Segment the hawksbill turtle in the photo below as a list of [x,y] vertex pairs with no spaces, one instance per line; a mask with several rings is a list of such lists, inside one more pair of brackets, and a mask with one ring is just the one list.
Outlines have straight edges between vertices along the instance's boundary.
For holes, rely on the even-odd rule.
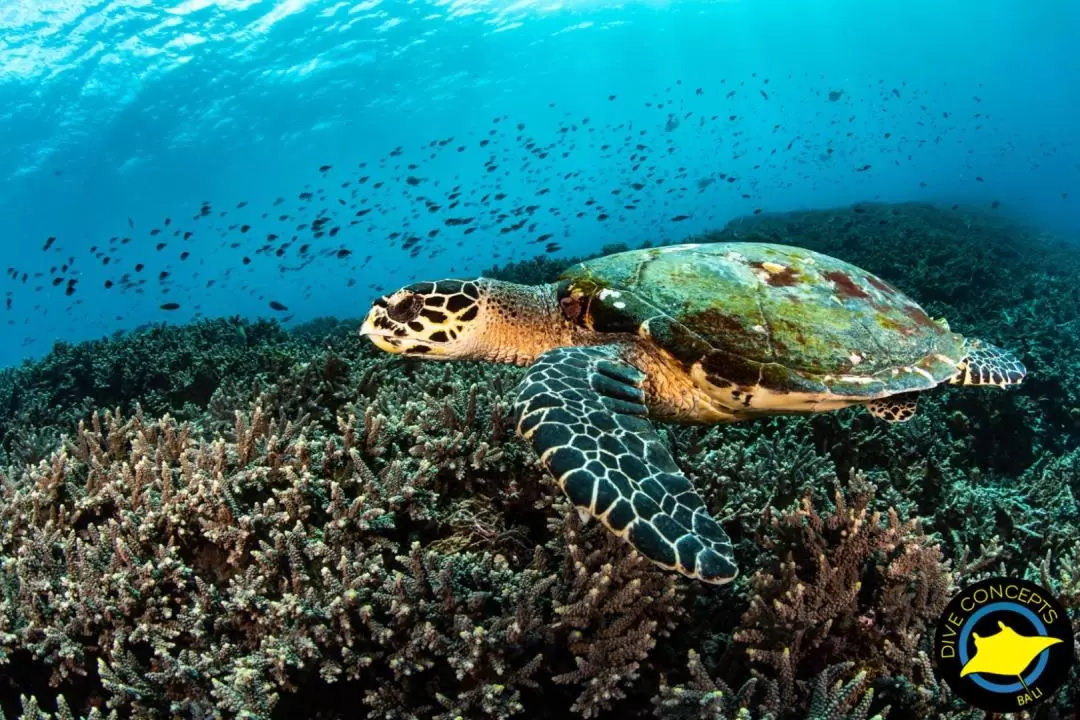
[[579,511],[598,519],[653,563],[716,585],[732,580],[737,571],[729,538],[675,462],[651,421],[710,425],[774,415],[820,413],[859,404],[890,423],[906,421],[915,414],[917,394],[943,383],[1005,387],[1021,383],[1027,371],[1013,355],[982,340],[965,339],[880,278],[845,262],[807,249],[767,243],[685,244],[623,252],[576,264],[551,284],[529,286],[488,279],[418,282],[375,300],[359,332],[385,352],[434,359],[475,359],[529,366],[515,396],[516,428]]

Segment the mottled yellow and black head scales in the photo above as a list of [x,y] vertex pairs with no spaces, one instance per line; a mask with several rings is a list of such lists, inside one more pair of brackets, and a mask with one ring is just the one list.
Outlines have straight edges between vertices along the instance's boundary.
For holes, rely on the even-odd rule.
[[375,300],[359,334],[368,336],[376,346],[385,351],[396,354],[419,355],[436,358],[458,358],[469,357],[475,347],[477,337],[482,334],[480,326],[483,322],[481,315],[482,292],[478,281],[440,280],[441,281],[415,283]]

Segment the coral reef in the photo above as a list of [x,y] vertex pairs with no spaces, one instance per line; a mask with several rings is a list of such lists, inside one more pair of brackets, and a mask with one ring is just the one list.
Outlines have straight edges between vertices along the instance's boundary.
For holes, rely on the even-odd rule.
[[940,546],[922,532],[917,519],[901,520],[893,508],[884,514],[869,509],[877,488],[855,475],[847,491],[835,490],[833,507],[824,515],[818,512],[810,492],[788,510],[769,509],[758,543],[780,561],[773,567],[760,567],[750,579],[751,602],[733,639],[748,646],[747,653],[751,661],[771,666],[779,673],[785,664],[816,671],[841,662],[856,661],[863,670],[873,675],[909,675],[927,629],[938,620],[954,589]]
[[[0,552],[6,560],[0,572],[0,659],[19,668],[8,674],[9,687],[23,690],[33,677],[84,696],[84,706],[143,718],[163,712],[205,718],[221,710],[251,719],[317,705],[325,683],[343,707],[362,701],[374,716],[407,718],[508,717],[524,710],[522,694],[542,692],[535,675],[543,668],[543,695],[562,694],[579,714],[590,718],[623,696],[659,639],[672,629],[681,597],[676,579],[623,548],[598,527],[585,533],[566,503],[559,503],[546,550],[525,547],[518,532],[485,525],[458,467],[499,475],[502,457],[469,445],[469,436],[499,434],[478,417],[476,385],[465,396],[471,412],[448,425],[454,407],[406,409],[395,424],[374,411],[339,419],[337,432],[323,432],[306,417],[281,424],[259,405],[237,414],[229,437],[201,438],[194,424],[107,411],[94,416],[45,461],[3,479]],[[448,442],[409,445],[414,433],[440,426]]]
[[[0,713],[9,718],[209,717],[534,718],[976,718],[933,674],[926,642],[938,614],[955,588],[991,574],[1023,575],[1050,588],[1073,612],[1079,610],[1080,354],[1072,331],[1080,321],[1080,251],[1009,222],[931,206],[862,205],[842,210],[747,218],[695,241],[767,239],[828,251],[886,277],[963,332],[1017,348],[1032,373],[1029,383],[1006,394],[943,388],[924,397],[914,421],[886,427],[859,410],[711,428],[665,426],[661,434],[734,540],[743,575],[722,589],[687,581],[647,563],[596,523],[583,523],[513,432],[512,397],[521,369],[473,363],[437,365],[374,354],[352,324],[324,318],[289,333],[270,323],[222,320],[150,329],[82,345],[60,345],[44,360],[0,373]],[[545,259],[492,271],[525,283],[549,281],[565,266]],[[1046,715],[1066,718],[1080,692],[1076,674]]]
[[299,355],[288,334],[275,323],[231,318],[198,321],[185,326],[151,325],[125,335],[75,345],[58,342],[48,356],[37,362],[27,362],[21,367],[0,371],[0,462],[36,462],[45,456],[59,431],[67,430],[95,409],[119,407],[129,411],[135,402],[153,415],[168,412],[177,417],[194,417],[202,412],[214,391],[240,378],[249,385],[253,375],[263,373],[272,376],[286,371]]
[[806,708],[803,716],[808,720],[884,720],[891,709],[887,705],[872,716],[868,715],[874,696],[866,671],[851,672],[855,662],[841,663],[824,668],[812,681],[796,683],[790,656],[785,656],[775,680],[758,674],[733,691],[724,681],[711,679],[697,652],[690,650],[687,664],[690,682],[673,687],[662,684],[653,702],[656,716],[665,720],[714,720],[718,718],[738,718],[742,720],[772,720],[787,715],[794,708]]

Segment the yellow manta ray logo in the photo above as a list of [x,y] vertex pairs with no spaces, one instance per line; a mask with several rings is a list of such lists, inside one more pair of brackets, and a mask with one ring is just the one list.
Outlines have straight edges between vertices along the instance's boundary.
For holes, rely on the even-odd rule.
[[996,634],[983,636],[973,633],[976,654],[961,668],[960,677],[964,677],[972,673],[989,673],[999,675],[1018,675],[1040,654],[1049,647],[1062,642],[1059,638],[1039,636],[1026,636],[1020,635],[1002,621],[997,621],[1000,631]]
[[1068,612],[1049,590],[1025,579],[1008,577],[989,577],[964,587],[949,601],[939,621],[933,643],[935,672],[956,695],[979,709],[995,713],[1027,712],[1039,702],[1057,702],[1059,692],[1068,680],[1075,653],[1072,621]]

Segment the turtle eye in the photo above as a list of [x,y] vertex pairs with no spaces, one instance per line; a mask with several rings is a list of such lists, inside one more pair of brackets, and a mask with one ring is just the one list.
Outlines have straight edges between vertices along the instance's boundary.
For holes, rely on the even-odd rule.
[[406,323],[416,318],[423,306],[423,300],[417,295],[413,293],[408,293],[401,298],[389,304],[387,311],[389,318],[400,323]]

